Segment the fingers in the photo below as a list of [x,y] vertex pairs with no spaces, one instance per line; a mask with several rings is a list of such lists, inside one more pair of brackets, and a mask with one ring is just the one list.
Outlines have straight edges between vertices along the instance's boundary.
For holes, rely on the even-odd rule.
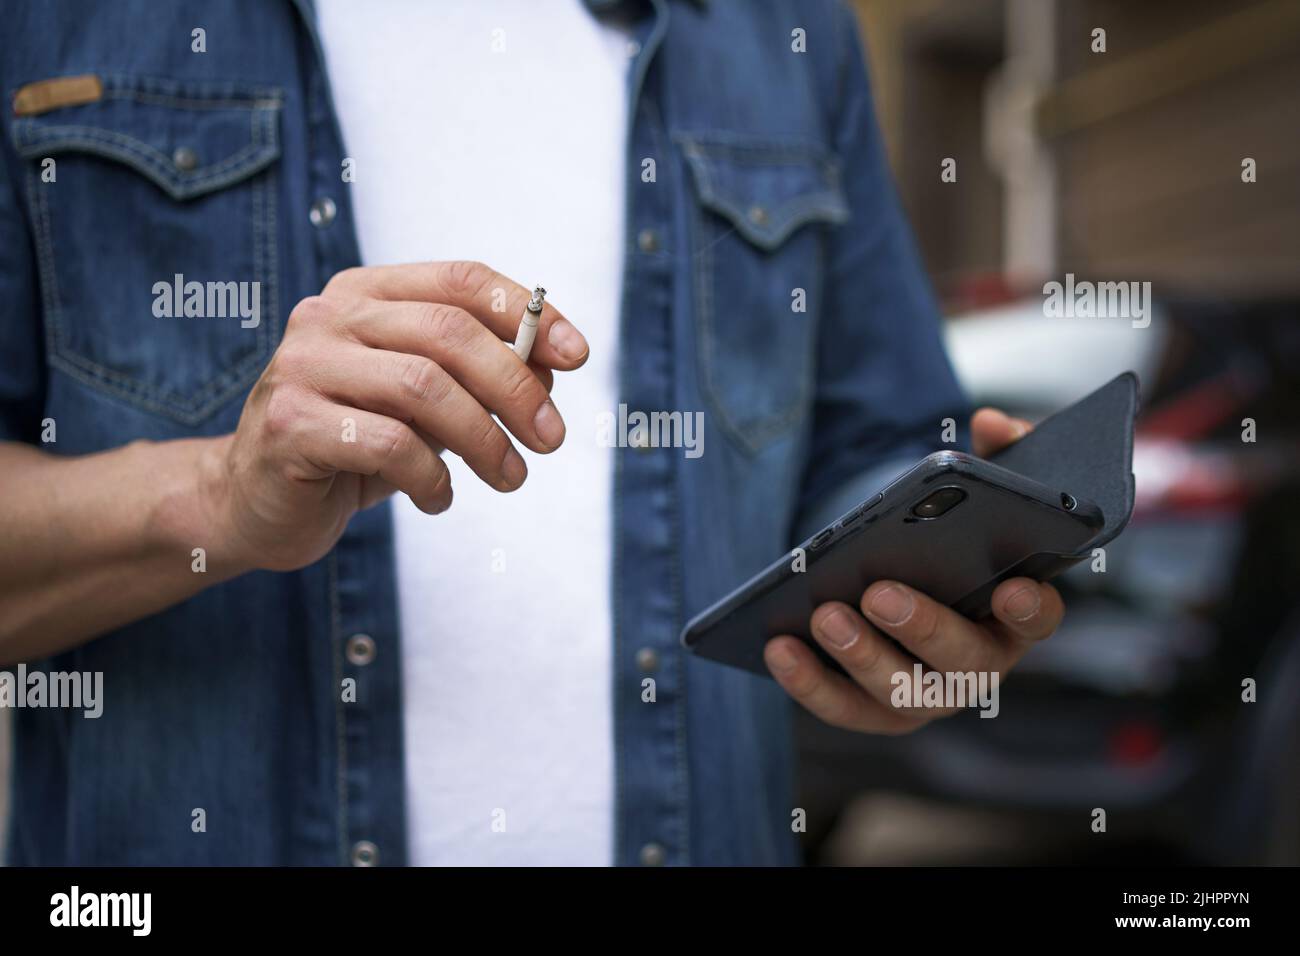
[[404,303],[385,303],[381,319],[377,313],[362,318],[353,328],[360,342],[375,348],[426,356],[448,372],[487,409],[499,415],[503,423],[526,445],[539,453],[551,452],[563,442],[566,430],[562,419],[549,397],[546,387],[518,357],[469,313],[453,306]]
[[278,398],[282,410],[268,409],[268,434],[284,448],[286,460],[295,460],[318,473],[304,473],[293,477],[320,478],[339,471],[380,478],[383,482],[406,493],[420,510],[433,515],[450,508],[452,493],[450,474],[444,462],[404,423],[361,409],[327,402],[313,396],[290,402],[288,389]]
[[991,606],[994,617],[1000,622],[1003,632],[1016,642],[1027,645],[1046,639],[1059,627],[1064,615],[1064,604],[1058,591],[1050,584],[1040,583],[1027,578],[1014,578],[1001,583],[992,595]]
[[[447,372],[487,410],[498,414],[505,426],[529,448],[542,454],[552,451],[562,443],[566,432],[563,420],[549,398],[548,385],[533,372],[534,366],[521,362],[516,355],[467,311],[453,306],[414,302],[376,302],[364,299],[344,300],[321,297],[301,302],[291,317],[292,330],[306,326],[308,335],[295,335],[292,341],[322,341],[314,327],[325,324],[365,347],[425,358]],[[295,362],[309,370],[321,361],[320,355],[299,355],[283,344],[276,360],[282,366]],[[418,363],[412,362],[409,372],[417,383],[421,381]],[[331,340],[328,356],[332,362],[337,345]],[[319,352],[312,344],[299,345],[305,352]],[[403,419],[415,417],[413,408]]]
[[862,597],[861,608],[867,619],[883,632],[896,640],[916,658],[937,670],[952,672],[1000,670],[1004,653],[1002,645],[990,631],[925,595],[897,582],[879,581],[867,588]]
[[780,686],[812,714],[827,723],[847,730],[885,734],[900,734],[910,732],[923,725],[924,721],[882,705],[851,680],[825,666],[807,645],[795,637],[781,636],[768,642],[764,650],[765,662]]
[[896,673],[911,673],[914,660],[869,624],[857,610],[841,602],[828,602],[815,610],[810,621],[813,637],[822,648],[842,666],[855,683],[881,704],[889,706]]
[[1023,419],[1010,417],[1000,410],[984,406],[974,413],[971,420],[972,448],[976,456],[987,457],[1016,441],[1032,430],[1033,425]]
[[[326,286],[378,299],[446,304],[470,313],[500,340],[510,342],[514,340],[520,318],[531,295],[529,290],[480,262],[452,261],[369,267],[339,273]],[[537,338],[531,357],[541,365],[562,370],[570,370],[584,364],[589,348],[580,332],[550,303],[545,303],[539,322]]]
[[417,434],[461,457],[482,480],[499,491],[512,491],[521,486],[527,475],[527,466],[503,430],[477,400],[439,364],[422,356],[365,347],[348,343],[333,346],[329,360],[317,363],[311,374],[312,385],[325,396],[348,405],[354,405],[410,424]]
[[552,391],[554,380],[553,370],[535,363],[530,359],[528,365],[530,369],[539,380],[548,394]]

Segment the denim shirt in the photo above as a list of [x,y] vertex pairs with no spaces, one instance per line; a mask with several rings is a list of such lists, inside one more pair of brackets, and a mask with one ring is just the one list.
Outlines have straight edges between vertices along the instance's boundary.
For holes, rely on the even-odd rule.
[[[619,397],[629,410],[704,412],[704,454],[632,443],[616,452],[613,561],[616,863],[783,864],[797,861],[789,700],[773,682],[688,656],[677,643],[682,622],[881,485],[890,472],[939,447],[944,418],[966,422],[966,407],[941,346],[936,310],[890,181],[852,17],[837,0],[587,1],[593,15],[627,17],[639,48],[628,73],[627,194]],[[359,259],[342,143],[308,1],[233,0],[229,3],[47,0],[11,7],[0,35],[0,69],[7,100],[32,81],[92,73],[98,94],[47,110],[6,110],[0,151],[0,439],[36,444],[54,455],[83,455],[132,442],[218,435],[234,430],[245,395],[275,349],[292,306]],[[67,710],[16,710],[10,861],[21,864],[404,864],[406,856],[399,631],[390,509],[385,504],[357,515],[326,559],[295,573],[251,572],[36,666],[104,673],[102,718]],[[158,317],[153,287],[180,274],[187,280],[258,282],[259,319]],[[348,653],[354,635],[370,635],[375,654]],[[55,420],[57,442],[41,444],[44,420]]]

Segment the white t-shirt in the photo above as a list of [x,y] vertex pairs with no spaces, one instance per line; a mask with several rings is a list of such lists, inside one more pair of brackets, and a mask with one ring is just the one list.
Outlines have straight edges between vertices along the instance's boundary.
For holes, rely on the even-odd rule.
[[479,259],[528,287],[540,283],[591,344],[585,368],[557,376],[553,396],[568,428],[564,446],[547,457],[519,447],[530,469],[524,488],[505,496],[487,487],[454,455],[446,454],[456,494],[449,513],[424,516],[402,495],[394,499],[400,604],[410,860],[416,864],[610,864],[613,853],[612,631],[610,586],[613,453],[596,442],[597,417],[617,409],[617,345],[624,221],[627,37],[596,20],[578,0],[437,0],[317,0],[321,36],[347,151],[354,162],[352,193],[364,263]]

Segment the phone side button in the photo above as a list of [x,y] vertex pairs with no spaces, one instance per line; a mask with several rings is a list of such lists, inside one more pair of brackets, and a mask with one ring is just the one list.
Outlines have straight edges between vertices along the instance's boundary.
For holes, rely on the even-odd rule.
[[857,521],[867,512],[873,508],[883,500],[883,493],[879,493],[871,499],[855,508],[844,517],[841,522],[841,527],[847,527],[851,524]]
[[815,535],[809,542],[809,551],[816,550],[826,543],[833,536],[833,529],[827,528]]

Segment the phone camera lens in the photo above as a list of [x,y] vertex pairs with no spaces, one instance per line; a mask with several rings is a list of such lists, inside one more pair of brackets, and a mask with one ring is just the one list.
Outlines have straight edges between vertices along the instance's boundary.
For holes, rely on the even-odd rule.
[[1075,498],[1067,493],[1062,493],[1060,497],[1062,507],[1067,511],[1073,511],[1077,506],[1077,502]]
[[912,514],[918,518],[927,519],[937,518],[944,514],[965,499],[966,494],[962,489],[953,487],[939,489],[927,497],[913,507]]

